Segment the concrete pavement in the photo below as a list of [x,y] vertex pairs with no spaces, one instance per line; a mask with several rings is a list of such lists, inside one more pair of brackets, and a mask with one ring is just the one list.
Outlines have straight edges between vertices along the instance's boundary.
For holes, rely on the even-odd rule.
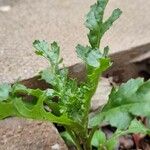
[[[47,67],[47,62],[41,58],[35,55],[32,46],[32,42],[36,39],[44,39],[50,42],[54,40],[58,41],[62,49],[61,53],[63,58],[66,65],[71,65],[76,63],[80,61],[76,56],[75,51],[75,47],[78,43],[83,44],[87,44],[88,42],[86,35],[88,30],[83,26],[85,13],[86,14],[89,9],[89,6],[95,2],[95,0],[41,0],[0,0],[0,7],[5,6],[10,6],[10,11],[0,11],[0,82],[12,82],[19,77],[22,79],[31,77],[38,73],[41,69]],[[124,50],[138,45],[150,42],[150,18],[149,20],[150,12],[150,1],[146,0],[111,0],[107,8],[105,17],[109,16],[110,12],[115,8],[118,7],[123,10],[123,14],[119,20],[115,23],[113,27],[105,36],[102,42],[102,46],[108,45],[112,48],[111,53],[118,51]]]

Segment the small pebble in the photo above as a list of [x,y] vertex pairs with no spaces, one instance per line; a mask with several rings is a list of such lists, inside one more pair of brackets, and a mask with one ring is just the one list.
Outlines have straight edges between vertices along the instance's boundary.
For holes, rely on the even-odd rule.
[[56,145],[51,146],[52,150],[60,150],[60,147],[58,143],[54,144]]
[[0,11],[5,12],[6,12],[10,11],[11,7],[8,5],[4,6],[0,6]]

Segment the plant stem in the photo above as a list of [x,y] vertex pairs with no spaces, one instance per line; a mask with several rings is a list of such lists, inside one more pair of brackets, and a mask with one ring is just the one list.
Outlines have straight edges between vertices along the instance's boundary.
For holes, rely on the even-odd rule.
[[99,68],[95,73],[94,71],[96,78],[95,79],[91,81],[92,80],[87,79],[87,82],[92,83],[94,83],[92,90],[89,92],[89,90],[86,96],[88,99],[86,101],[86,105],[85,106],[86,108],[83,120],[84,125],[85,123],[84,127],[87,131],[88,129],[88,117],[91,105],[91,101],[92,97],[94,94],[97,88],[99,81],[100,73]]
[[74,134],[69,128],[65,127],[67,132],[69,133],[74,142],[77,149],[78,150],[82,150],[82,148],[79,141],[78,141],[76,136]]
[[97,44],[97,48],[101,47],[100,46],[100,43],[102,36],[100,32],[100,28],[99,30],[98,39]]
[[86,142],[89,140],[87,138],[84,143],[83,141],[83,149],[86,150],[92,150],[92,148],[90,144]]
[[91,142],[94,134],[98,127],[99,126],[95,126],[94,129],[93,127],[89,135],[87,142],[88,145],[91,146]]

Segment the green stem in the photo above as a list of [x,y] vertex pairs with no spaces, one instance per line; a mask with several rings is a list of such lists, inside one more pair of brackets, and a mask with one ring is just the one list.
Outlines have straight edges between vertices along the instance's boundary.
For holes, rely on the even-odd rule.
[[97,46],[95,47],[99,48],[100,47],[100,43],[102,38],[102,36],[100,32],[100,28],[99,31],[98,37]]
[[85,143],[84,145],[83,143],[83,146],[84,150],[92,150],[92,149],[91,145],[87,142],[89,140],[87,139]]
[[86,79],[90,81],[87,81],[87,82],[92,83],[94,83],[93,87],[94,86],[90,92],[88,91],[86,96],[84,97],[87,97],[86,104],[85,103],[86,110],[85,111],[83,120],[85,129],[88,130],[88,117],[91,105],[91,101],[92,97],[94,94],[97,88],[99,82],[99,78],[100,74],[98,69],[95,73],[96,78],[95,79],[91,81],[89,79]]
[[66,130],[70,135],[74,142],[77,149],[78,150],[82,150],[82,148],[80,144],[80,143],[75,135],[70,129],[66,127]]
[[94,134],[98,127],[99,126],[94,126],[96,127],[92,128],[91,133],[90,131],[89,137],[87,141],[87,144],[89,148],[91,146],[91,142]]
[[86,138],[82,138],[83,148],[85,150],[92,150],[91,141],[93,136],[95,132],[96,129],[97,131],[97,126],[93,128],[90,133],[89,136],[85,133],[85,136],[84,137]]

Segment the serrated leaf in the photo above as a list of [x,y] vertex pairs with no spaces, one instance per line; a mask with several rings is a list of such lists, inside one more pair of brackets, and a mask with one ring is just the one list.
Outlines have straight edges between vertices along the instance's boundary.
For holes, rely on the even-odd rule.
[[48,121],[61,124],[64,125],[68,125],[73,127],[77,127],[79,125],[77,124],[73,121],[68,118],[65,114],[60,116],[61,117],[58,117],[49,112],[45,111],[43,106],[43,102],[45,98],[42,96],[38,101],[36,105],[30,108],[28,107],[27,106],[22,100],[19,100],[15,101],[15,107],[19,113],[21,117],[30,118],[38,120]]
[[118,7],[117,9],[116,9],[113,11],[111,16],[103,23],[102,30],[102,34],[104,34],[108,29],[109,31],[109,29],[117,19],[121,16],[122,12]]
[[46,82],[54,86],[55,84],[56,86],[55,76],[51,70],[52,69],[48,68],[40,72],[41,79],[45,80]]
[[[50,121],[55,123],[59,123],[59,124],[72,126],[72,128],[76,128],[77,129],[78,127],[82,128],[79,124],[75,122],[68,118],[66,114],[64,114],[60,116],[56,116],[50,112],[47,112],[45,109],[44,105],[44,101],[49,97],[53,96],[53,92],[55,92],[51,89],[47,89],[49,90],[42,91],[38,89],[28,89],[23,86],[22,87],[19,83],[18,86],[16,83],[15,87],[12,87],[14,91],[13,90],[14,94],[21,93],[34,96],[38,98],[36,104],[31,104],[29,108],[29,106],[27,102],[23,101],[21,97],[15,97],[11,98],[9,94],[9,99],[8,103],[7,101],[0,102],[0,119],[3,119],[8,117],[15,116],[29,118],[40,120]],[[19,88],[20,86],[20,90]]]
[[8,99],[9,95],[9,94],[11,91],[11,85],[7,84],[1,84],[0,87],[0,101],[4,101]]
[[86,61],[87,55],[90,51],[90,47],[86,46],[88,47],[81,46],[83,45],[78,44],[76,47],[76,51],[79,58],[80,58],[84,61]]
[[54,43],[51,43],[51,52],[50,56],[53,63],[56,64],[60,62],[59,57],[60,52],[60,48],[56,42],[52,42]]
[[[50,89],[45,90],[35,89],[29,89],[22,85],[17,84],[12,87],[12,92],[5,95],[10,101],[0,101],[0,118],[5,118],[11,116],[16,116],[35,119],[40,120],[49,121],[63,125],[68,131],[73,138],[75,143],[77,144],[78,149],[80,149],[80,143],[84,144],[86,139],[91,140],[94,131],[88,136],[88,131],[87,127],[88,119],[88,114],[90,109],[90,105],[91,99],[95,92],[98,84],[100,75],[110,66],[110,59],[106,56],[108,48],[104,48],[104,55],[99,50],[99,44],[102,37],[105,32],[109,29],[112,24],[119,16],[119,11],[115,10],[110,18],[105,22],[103,20],[104,11],[107,4],[108,0],[98,0],[97,3],[92,6],[90,11],[87,16],[86,25],[89,28],[90,32],[88,35],[91,46],[84,47],[80,45],[77,46],[77,50],[78,56],[86,63],[87,75],[84,83],[79,84],[74,80],[68,78],[68,69],[60,69],[60,63],[62,63],[62,59],[59,58],[60,49],[56,41],[50,44],[45,41],[36,40],[33,44],[36,50],[36,53],[46,58],[50,63],[51,67],[50,71],[49,69],[41,72],[42,78],[52,85],[54,90]],[[104,134],[100,133],[95,133],[95,137],[93,143],[97,146],[102,143],[106,140]],[[34,96],[35,102],[29,105],[29,103],[24,101],[24,96],[21,95],[29,96],[28,95]],[[127,123],[129,119],[124,117],[127,112],[126,116],[128,117],[128,111],[119,115],[123,118]],[[118,122],[117,118],[112,118],[111,114],[109,114],[112,124],[115,122]],[[106,109],[103,113],[102,117],[104,121],[108,119],[105,115]],[[77,137],[80,137],[81,141],[77,142]],[[119,113],[115,109],[114,113]],[[109,111],[114,105],[110,106]],[[56,99],[51,99],[55,96]],[[71,140],[67,135],[66,137]],[[123,122],[120,128],[122,127]]]
[[136,92],[143,83],[145,81],[141,78],[137,78],[139,79],[130,79],[127,83],[123,83],[120,87],[115,89],[115,87],[112,91],[109,97],[109,100],[107,104],[104,109],[105,110],[109,109],[109,107],[121,105],[123,101],[123,103],[131,102],[130,101],[130,99],[129,99],[132,95],[136,93]]
[[86,21],[85,24],[87,28],[89,28],[90,31],[88,35],[89,41],[91,45],[93,48],[98,47],[98,43],[100,39],[100,30],[103,20],[104,11],[106,6],[108,2],[108,0],[98,0],[96,4],[92,5],[91,8],[90,12],[88,13],[86,17]]
[[144,83],[143,79],[132,79],[127,82],[128,83],[123,84],[117,89],[113,89],[109,97],[109,101],[108,102],[104,107],[101,112],[97,113],[90,121],[90,125],[93,126],[97,125],[101,122],[107,122],[114,126],[115,126],[121,129],[127,128],[132,120],[137,116],[150,116],[150,89],[150,80],[145,82]]
[[8,102],[0,102],[0,119],[4,119],[11,116],[20,116],[15,107],[14,108],[13,100],[12,100]]
[[46,41],[42,40],[44,41],[36,40],[33,42],[33,45],[36,50],[36,52],[35,50],[36,54],[41,55],[45,57],[49,57],[49,45]]
[[87,14],[86,19],[85,26],[86,24],[86,26],[90,31],[88,35],[89,41],[92,47],[92,48],[96,48],[96,47],[98,48],[102,37],[107,30],[112,26],[113,22],[114,22],[120,17],[121,13],[122,13],[120,9],[115,9],[112,14],[108,19],[108,20],[104,22],[103,19],[104,11],[108,2],[108,0],[98,0],[95,4],[91,6],[91,9],[89,13]]
[[41,95],[45,92],[41,90],[37,88],[38,89],[30,89],[23,85],[18,83],[17,83],[13,85],[12,88],[12,93],[14,97],[16,93],[17,96],[17,94],[21,94],[30,95],[38,98],[39,96],[40,98],[40,94]]
[[100,66],[100,60],[98,59],[102,58],[102,55],[98,52],[100,51],[91,51],[88,55],[87,59],[87,63],[91,66],[95,67],[95,68]]
[[76,51],[78,55],[78,57],[82,59],[87,65],[97,68],[100,66],[100,60],[103,56],[102,55],[98,49],[93,49],[87,46],[88,47],[81,46],[83,45],[79,45],[76,47]]
[[54,65],[56,67],[59,63],[60,62],[61,62],[59,59],[60,48],[56,42],[51,43],[50,45],[45,41],[35,40],[33,43],[33,45],[36,50],[35,52],[39,55],[40,55],[48,59],[50,62],[53,68]]
[[27,89],[27,87],[21,84],[17,83],[15,83],[12,87],[13,92],[18,92],[16,93],[21,92],[25,92]]

